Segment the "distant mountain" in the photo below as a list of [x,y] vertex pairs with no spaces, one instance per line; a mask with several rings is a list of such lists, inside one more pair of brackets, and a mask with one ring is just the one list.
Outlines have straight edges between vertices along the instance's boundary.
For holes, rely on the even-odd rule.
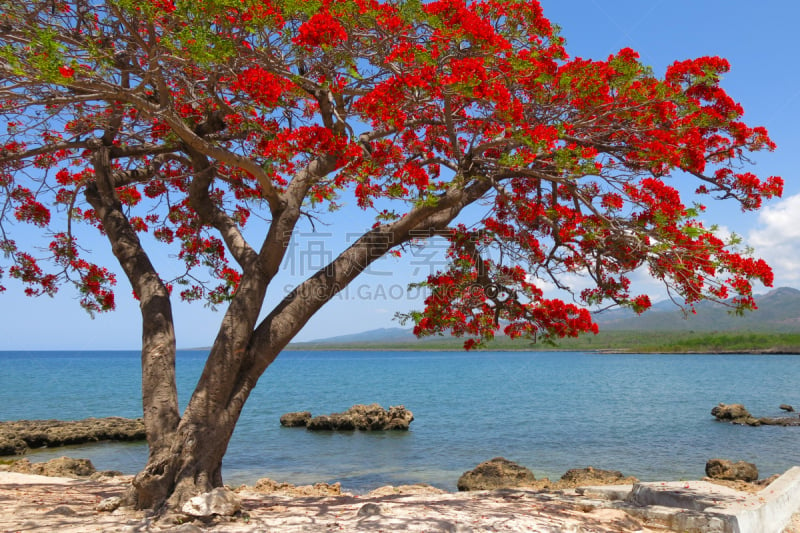
[[[671,301],[659,302],[640,316],[627,309],[617,309],[596,313],[594,317],[601,331],[695,331],[699,332],[722,331],[736,331],[800,333],[800,290],[782,286],[765,294],[754,297],[759,309],[740,316],[730,314],[730,308],[718,303],[704,302],[696,305],[697,314],[686,314]],[[417,339],[410,328],[395,327],[378,329],[352,334],[301,342],[291,343],[290,348],[299,349],[329,346],[368,347],[374,345],[407,345],[411,343],[421,345],[437,344],[450,341],[450,337],[437,336]]]
[[372,343],[383,343],[406,342],[415,340],[416,338],[413,334],[411,329],[395,327],[396,328],[383,328],[352,334],[338,336],[303,342],[292,343],[295,345],[324,344],[354,344],[367,342]]
[[652,331],[727,331],[736,330],[782,332],[800,332],[800,290],[787,287],[782,287],[755,297],[758,309],[740,316],[730,313],[730,308],[721,304],[710,302],[701,302],[695,306],[696,314],[685,313],[672,302],[659,302],[640,316],[627,309],[616,309],[595,314],[594,318],[601,330]]

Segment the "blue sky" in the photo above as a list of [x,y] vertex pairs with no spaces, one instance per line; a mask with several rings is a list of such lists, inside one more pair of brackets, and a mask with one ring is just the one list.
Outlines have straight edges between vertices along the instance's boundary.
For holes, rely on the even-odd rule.
[[[710,203],[704,220],[736,232],[775,268],[776,286],[800,287],[800,207],[800,183],[795,155],[800,151],[800,48],[796,39],[796,24],[800,17],[800,4],[786,0],[760,3],[733,1],[573,1],[543,0],[544,14],[561,27],[571,57],[603,58],[625,46],[639,51],[642,60],[660,75],[671,61],[706,55],[725,56],[733,66],[722,82],[725,89],[745,107],[747,124],[766,126],[778,147],[777,152],[756,154],[754,171],[761,176],[781,175],[786,183],[784,198],[768,203],[760,213],[743,213],[733,204]],[[6,279],[8,291],[0,296],[4,319],[0,323],[0,350],[43,349],[138,349],[141,339],[139,312],[123,276],[119,276],[117,312],[91,319],[78,306],[71,291],[65,290],[55,298],[25,298],[17,285]],[[301,332],[299,341],[398,325],[392,318],[395,312],[421,307],[422,295],[406,292],[406,284],[415,277],[424,277],[440,263],[433,248],[411,251],[402,259],[385,259],[358,278],[348,290],[328,304]],[[371,223],[359,210],[347,207],[313,235],[309,228],[298,237],[292,254],[282,268],[283,279],[272,287],[268,296],[275,302],[293,281],[311,273],[348,238]],[[174,303],[179,348],[206,346],[212,342],[220,316],[199,304]],[[656,298],[661,294],[658,287],[640,279],[641,288]],[[107,244],[99,240],[92,250],[94,255],[108,255]]]

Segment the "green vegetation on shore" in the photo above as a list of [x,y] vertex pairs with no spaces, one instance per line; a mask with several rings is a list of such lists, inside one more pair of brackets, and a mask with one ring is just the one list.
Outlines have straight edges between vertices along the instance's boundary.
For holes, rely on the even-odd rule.
[[[563,339],[554,345],[548,344],[535,344],[525,341],[517,341],[502,337],[489,344],[485,350],[527,350],[604,351],[646,353],[687,353],[694,352],[707,353],[746,352],[761,353],[800,353],[800,333],[731,331],[717,332],[673,331],[631,331],[614,330],[602,331],[597,335],[586,335],[576,338]],[[437,337],[417,340],[387,340],[348,342],[313,342],[293,344],[288,348],[294,350],[455,350],[462,349],[463,340],[449,337]]]
[[[695,313],[686,314],[669,301],[656,304],[654,308],[639,316],[627,309],[613,309],[593,316],[601,329],[598,335],[585,334],[577,338],[562,339],[555,344],[534,344],[528,341],[513,340],[501,336],[484,348],[490,350],[556,350],[649,353],[800,353],[800,290],[788,287],[781,287],[756,297],[758,309],[742,316],[730,313],[728,307],[710,302],[700,302],[695,307]],[[410,329],[385,328],[376,330],[290,345],[289,349],[299,350],[308,349],[327,350],[346,349],[369,350],[463,350],[463,339],[440,337],[415,338]]]

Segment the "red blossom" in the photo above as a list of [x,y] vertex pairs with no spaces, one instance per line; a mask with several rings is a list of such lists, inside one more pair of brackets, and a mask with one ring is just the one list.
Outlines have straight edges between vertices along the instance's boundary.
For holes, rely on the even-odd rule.
[[239,74],[236,81],[232,86],[233,89],[245,92],[249,96],[257,102],[262,105],[269,108],[275,107],[282,96],[293,87],[293,83],[284,78],[275,75],[259,67],[252,67]]
[[[114,217],[115,229],[149,234],[184,263],[176,282],[182,298],[218,304],[234,298],[244,273],[230,262],[231,245],[242,260],[241,239],[266,223],[289,233],[296,228],[281,217],[354,205],[375,214],[374,231],[402,221],[402,238],[431,234],[449,239],[445,263],[422,284],[430,291],[423,310],[413,316],[417,335],[448,332],[464,338],[468,350],[502,332],[511,337],[554,338],[596,331],[588,307],[612,303],[643,312],[652,302],[632,288],[631,273],[645,268],[690,304],[703,298],[728,299],[741,308],[752,308],[752,283],[772,284],[772,272],[764,262],[735,251],[696,220],[701,210],[667,178],[677,173],[701,178],[698,194],[735,199],[747,211],[782,193],[781,177],[760,177],[741,167],[750,152],[776,148],[765,129],[743,123],[743,108],[719,85],[728,61],[711,56],[676,62],[659,79],[629,47],[598,61],[569,57],[537,0],[434,0],[409,11],[392,2],[324,0],[311,11],[268,1],[187,5],[171,0],[148,0],[122,25],[109,10],[69,28],[55,25],[72,66],[58,66],[62,86],[53,88],[51,76],[29,75],[30,85],[4,86],[15,100],[0,103],[8,127],[0,143],[0,192],[5,198],[4,216],[33,225],[51,234],[49,247],[31,254],[3,241],[4,272],[24,285],[29,294],[52,294],[60,282],[75,283],[83,307],[92,312],[114,308],[113,273],[81,256],[77,236],[93,226],[103,233],[104,206],[123,204]],[[585,275],[592,285],[576,294],[582,305],[546,298],[533,280],[564,275]],[[108,178],[117,188],[96,209],[85,200],[109,185],[97,179]],[[269,265],[279,265],[284,246],[265,247]],[[453,227],[449,220],[462,210],[458,221],[476,213],[473,225]],[[76,85],[76,71],[99,95]],[[109,50],[108,61],[95,61],[97,48]],[[42,102],[40,95],[57,90],[60,97]],[[54,15],[70,13],[60,2]],[[190,31],[196,21],[204,32]]]
[[333,46],[348,39],[347,32],[340,22],[327,10],[323,9],[312,16],[298,28],[298,34],[293,40],[294,43],[302,46],[310,50],[324,46]]

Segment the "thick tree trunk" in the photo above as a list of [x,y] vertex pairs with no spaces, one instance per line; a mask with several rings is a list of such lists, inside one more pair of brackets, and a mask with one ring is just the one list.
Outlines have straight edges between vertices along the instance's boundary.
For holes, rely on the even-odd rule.
[[142,509],[163,510],[169,508],[179,508],[191,497],[207,492],[223,484],[222,473],[222,461],[238,417],[217,416],[213,413],[198,413],[187,410],[183,416],[177,432],[171,436],[172,446],[156,455],[151,454],[148,464],[135,478],[133,482],[137,498],[137,506]]
[[139,508],[179,508],[190,498],[222,485],[222,460],[244,404],[256,382],[249,379],[247,348],[252,336],[269,280],[256,265],[252,271],[245,272],[233,300],[227,309],[199,380],[175,431],[168,434],[168,445],[155,448],[151,445],[151,453],[146,468],[135,477],[136,503]]
[[[155,269],[124,212],[114,189],[107,146],[97,146],[93,159],[95,171],[95,182],[87,186],[86,198],[95,209],[102,222],[114,254],[139,298],[142,321],[142,397],[143,415],[149,450],[148,466],[154,465],[150,472],[160,472],[160,466],[168,461],[180,418],[178,406],[175,366],[176,342],[169,293]],[[141,508],[151,507],[153,503],[161,501],[167,494],[152,483],[142,484],[142,489],[130,491],[127,498]]]
[[[179,508],[190,498],[223,485],[222,470],[222,461],[245,402],[257,381],[248,377],[253,375],[248,359],[243,359],[240,354],[234,353],[231,344],[216,344],[208,360],[238,361],[242,364],[238,371],[231,369],[227,372],[204,372],[175,432],[170,436],[171,446],[151,455],[147,465],[135,478],[133,484],[137,494],[137,507],[144,509],[163,510],[167,508]],[[277,355],[276,351],[268,357],[273,361]]]

